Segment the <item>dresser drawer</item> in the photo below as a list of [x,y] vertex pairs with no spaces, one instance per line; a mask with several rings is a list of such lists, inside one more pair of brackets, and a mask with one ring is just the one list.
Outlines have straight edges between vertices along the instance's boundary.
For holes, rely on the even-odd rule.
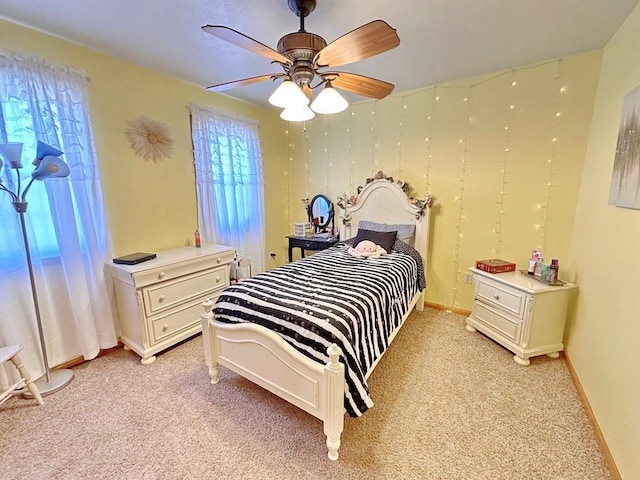
[[207,270],[184,276],[168,281],[159,283],[142,289],[146,314],[150,316],[195,298],[201,298],[217,290],[221,290],[229,284],[228,271],[228,266],[223,266],[218,268]]
[[133,273],[133,279],[134,285],[138,288],[181,277],[187,274],[202,270],[223,266],[233,261],[234,257],[234,250],[225,250],[220,252],[216,252],[212,254],[202,254],[184,261],[155,266],[147,269],[142,269]]
[[523,319],[527,295],[523,292],[512,288],[506,285],[491,282],[482,278],[477,278],[476,299],[479,299],[496,307],[503,309],[507,312],[521,319]]
[[514,343],[518,343],[520,338],[520,333],[522,321],[510,318],[491,308],[480,302],[476,301],[474,304],[473,313],[473,317],[478,321],[490,328],[501,336],[513,341]]
[[168,312],[165,314],[161,314],[151,319],[151,341],[152,345],[168,338],[181,331],[189,328],[201,321],[200,315],[202,314],[203,308],[201,302],[197,302],[177,311]]

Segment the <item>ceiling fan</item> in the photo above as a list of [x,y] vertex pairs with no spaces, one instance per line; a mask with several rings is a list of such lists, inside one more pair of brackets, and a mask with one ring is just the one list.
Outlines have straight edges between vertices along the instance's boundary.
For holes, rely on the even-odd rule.
[[[205,32],[249,51],[267,58],[281,66],[284,72],[256,76],[210,86],[206,90],[219,92],[268,80],[285,79],[270,98],[270,103],[285,109],[280,116],[286,120],[309,120],[315,113],[336,113],[345,109],[349,104],[333,87],[375,99],[381,99],[393,92],[394,84],[359,74],[324,69],[346,65],[387,51],[399,45],[400,41],[395,29],[382,20],[374,20],[343,35],[329,44],[321,36],[305,31],[304,20],[315,8],[317,0],[287,0],[289,9],[300,18],[300,29],[296,32],[287,34],[278,40],[277,51],[233,29],[222,25],[206,25],[201,28]],[[311,105],[311,109],[307,106],[313,95],[313,90],[322,85],[326,86]],[[317,77],[319,82],[313,84]]]

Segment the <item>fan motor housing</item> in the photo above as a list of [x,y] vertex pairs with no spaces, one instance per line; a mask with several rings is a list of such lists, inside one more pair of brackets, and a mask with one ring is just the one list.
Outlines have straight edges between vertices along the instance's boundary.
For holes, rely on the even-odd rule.
[[318,35],[306,32],[296,32],[285,35],[278,41],[277,50],[278,52],[295,60],[305,60],[312,62],[315,55],[327,45],[326,41]]

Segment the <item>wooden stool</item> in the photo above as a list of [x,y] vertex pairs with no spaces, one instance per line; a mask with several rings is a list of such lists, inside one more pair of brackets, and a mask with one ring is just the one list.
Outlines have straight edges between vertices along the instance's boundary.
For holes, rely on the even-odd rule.
[[35,400],[41,405],[44,403],[37,387],[30,378],[18,354],[23,349],[23,345],[12,345],[5,347],[0,347],[0,364],[10,361],[18,371],[21,377],[19,381],[13,385],[9,386],[6,390],[0,393],[0,404],[7,400],[12,392],[22,387],[26,384],[27,388]]

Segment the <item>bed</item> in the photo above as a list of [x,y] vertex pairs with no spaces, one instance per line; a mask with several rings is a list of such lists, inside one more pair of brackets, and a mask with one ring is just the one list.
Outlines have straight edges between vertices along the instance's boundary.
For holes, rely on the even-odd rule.
[[[366,381],[413,308],[422,310],[424,303],[424,268],[426,264],[431,196],[418,200],[412,195],[407,184],[379,173],[358,188],[358,197],[341,197],[338,202],[341,212],[340,238],[347,240],[311,256],[268,271],[225,289],[215,303],[206,301],[202,318],[205,358],[212,384],[218,383],[220,366],[224,366],[320,419],[323,423],[329,460],[337,460],[345,413],[358,417],[373,405]],[[369,229],[398,231],[408,225],[414,226],[412,241],[394,241],[389,253],[378,258],[358,258],[348,251]]]

